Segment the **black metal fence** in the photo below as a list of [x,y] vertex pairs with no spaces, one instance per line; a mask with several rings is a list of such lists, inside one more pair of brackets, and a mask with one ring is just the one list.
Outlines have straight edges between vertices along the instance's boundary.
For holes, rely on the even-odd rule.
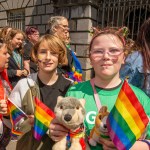
[[109,26],[127,26],[130,30],[130,36],[132,39],[136,39],[137,32],[138,32],[141,25],[149,16],[150,18],[150,0],[102,0],[99,1],[98,15],[97,20],[97,24],[102,27]]

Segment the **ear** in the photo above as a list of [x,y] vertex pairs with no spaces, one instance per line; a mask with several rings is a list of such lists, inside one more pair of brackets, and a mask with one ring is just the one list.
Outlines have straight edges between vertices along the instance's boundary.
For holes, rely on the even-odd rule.
[[83,107],[85,106],[85,101],[86,103],[85,99],[79,99],[80,102]]
[[93,67],[92,59],[89,55],[90,63],[90,65]]
[[55,27],[54,26],[52,30],[54,34],[56,31],[57,33],[57,28]]
[[57,104],[64,98],[62,96],[58,96],[57,99]]
[[99,111],[99,113],[102,113],[107,112],[107,106],[102,106]]

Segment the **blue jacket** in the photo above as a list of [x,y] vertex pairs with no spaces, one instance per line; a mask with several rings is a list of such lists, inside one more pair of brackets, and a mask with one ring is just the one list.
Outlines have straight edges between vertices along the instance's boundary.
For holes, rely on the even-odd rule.
[[143,61],[142,56],[140,52],[136,51],[134,52],[130,55],[128,56],[126,60],[125,65],[122,66],[120,73],[120,77],[124,79],[127,77],[128,78],[128,82],[137,87],[141,89],[150,97],[150,71],[147,71],[148,75],[147,82],[147,86],[145,87],[143,87],[144,82],[144,78]]

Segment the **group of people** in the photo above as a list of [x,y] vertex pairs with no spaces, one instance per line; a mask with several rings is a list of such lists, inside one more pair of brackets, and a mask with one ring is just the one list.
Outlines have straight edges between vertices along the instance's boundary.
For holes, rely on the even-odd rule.
[[[138,35],[137,45],[138,51],[128,54],[135,49],[135,45],[133,41],[128,39],[124,27],[120,28],[108,28],[100,29],[93,37],[89,46],[89,57],[95,74],[92,80],[94,86],[91,85],[91,80],[73,85],[73,80],[68,79],[64,76],[67,72],[71,71],[73,63],[73,59],[71,51],[66,47],[69,42],[69,29],[68,20],[64,17],[60,16],[50,17],[48,24],[49,28],[45,34],[39,38],[39,33],[37,28],[27,28],[27,40],[24,46],[27,51],[25,51],[23,56],[22,47],[25,36],[23,32],[17,29],[12,29],[8,32],[6,38],[1,38],[0,49],[0,113],[1,117],[0,128],[0,149],[5,149],[7,144],[9,143],[11,131],[10,130],[8,106],[7,105],[7,96],[29,116],[17,124],[16,129],[24,133],[18,139],[16,149],[31,150],[43,149],[44,150],[51,149],[54,143],[67,135],[68,130],[59,123],[55,117],[49,127],[49,131],[38,142],[33,136],[34,108],[34,97],[36,97],[40,100],[53,111],[56,104],[57,96],[69,96],[79,98],[84,98],[86,101],[85,107],[86,111],[86,115],[84,123],[85,127],[86,135],[88,137],[95,123],[94,119],[99,110],[94,94],[95,91],[101,106],[107,106],[110,112],[114,105],[125,78],[129,77],[127,82],[131,82],[130,86],[133,91],[142,105],[148,117],[150,117],[150,100],[149,96],[150,86],[149,76],[150,70],[150,36],[149,32],[150,22],[150,18],[144,22]],[[150,144],[150,123],[147,128],[145,139],[143,141],[137,140],[131,148],[131,150],[149,150]],[[113,142],[109,139],[99,137],[99,143],[96,147],[90,146],[90,150],[112,150],[116,148]],[[133,82],[134,79],[138,82]]]

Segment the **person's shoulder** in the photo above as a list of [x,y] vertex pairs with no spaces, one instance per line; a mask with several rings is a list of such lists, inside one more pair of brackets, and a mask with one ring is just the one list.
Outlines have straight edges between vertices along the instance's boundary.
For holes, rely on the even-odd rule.
[[150,99],[144,91],[143,91],[139,88],[131,84],[129,84],[132,89],[137,97],[141,99]]
[[72,83],[74,82],[70,79],[66,78],[61,74],[59,74],[58,81],[59,85],[61,85],[65,86],[66,84],[66,86],[74,84]]
[[137,61],[139,61],[137,62],[142,61],[142,55],[140,51],[134,51],[134,52],[128,55],[126,59],[126,62],[134,64],[132,63]]

